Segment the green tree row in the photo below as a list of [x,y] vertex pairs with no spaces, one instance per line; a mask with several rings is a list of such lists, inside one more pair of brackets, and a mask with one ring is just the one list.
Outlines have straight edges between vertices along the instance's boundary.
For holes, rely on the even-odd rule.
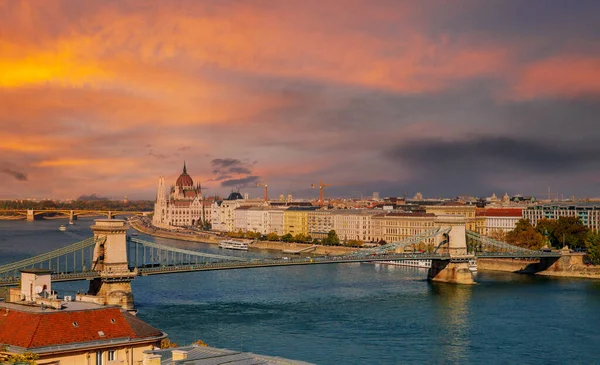
[[537,225],[533,227],[528,219],[523,219],[519,220],[514,230],[507,233],[505,238],[507,243],[526,248],[536,250],[540,249],[545,246],[552,248],[560,249],[566,245],[571,249],[580,250],[587,250],[589,256],[594,264],[600,264],[600,234],[591,230],[585,226],[579,217],[561,217],[557,220],[543,219],[539,220]]

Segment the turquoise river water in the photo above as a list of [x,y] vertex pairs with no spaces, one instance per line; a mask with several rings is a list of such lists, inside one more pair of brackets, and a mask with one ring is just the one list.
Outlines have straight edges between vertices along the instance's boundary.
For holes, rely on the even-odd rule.
[[[250,269],[174,274],[137,278],[132,284],[139,317],[167,333],[172,340],[180,344],[188,344],[200,339],[212,346],[283,357],[320,364],[568,364],[600,364],[600,281],[535,277],[505,273],[477,273],[477,286],[461,286],[428,283],[424,270],[373,264],[335,264],[308,266]],[[56,230],[65,220],[0,222],[0,264],[22,259],[91,237],[91,219],[77,221],[66,233]],[[219,252],[216,246],[139,236],[143,239],[208,252]],[[87,282],[57,283],[58,288],[68,290],[87,289]],[[227,250],[227,254],[260,256],[274,254],[265,252],[233,253]]]

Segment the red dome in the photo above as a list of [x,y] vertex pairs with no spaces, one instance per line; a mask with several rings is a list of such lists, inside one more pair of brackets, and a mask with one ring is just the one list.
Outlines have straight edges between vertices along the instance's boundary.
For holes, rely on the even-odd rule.
[[183,171],[181,175],[178,178],[176,182],[176,186],[183,187],[192,187],[194,184],[192,178],[187,174],[185,162],[184,164]]

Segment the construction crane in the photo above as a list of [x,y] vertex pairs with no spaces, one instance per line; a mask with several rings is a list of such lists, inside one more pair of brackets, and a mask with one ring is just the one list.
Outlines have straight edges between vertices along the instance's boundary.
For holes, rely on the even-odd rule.
[[264,201],[267,202],[268,202],[268,184],[264,183],[256,183],[256,186],[259,187],[264,187]]
[[323,191],[324,187],[327,187],[331,185],[327,184],[323,184],[322,180],[320,180],[319,185],[311,184],[311,187],[314,188],[319,188],[319,205],[322,206],[323,206]]

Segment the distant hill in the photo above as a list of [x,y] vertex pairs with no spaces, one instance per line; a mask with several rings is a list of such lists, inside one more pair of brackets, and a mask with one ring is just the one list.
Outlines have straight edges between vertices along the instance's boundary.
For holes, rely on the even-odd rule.
[[100,197],[98,196],[94,193],[90,194],[92,195],[83,195],[77,198],[78,201],[107,201],[110,200],[106,197]]

